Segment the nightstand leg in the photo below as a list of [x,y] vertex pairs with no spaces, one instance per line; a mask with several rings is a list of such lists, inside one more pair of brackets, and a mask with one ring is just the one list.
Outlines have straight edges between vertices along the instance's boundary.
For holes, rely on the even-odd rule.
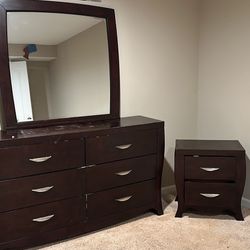
[[236,210],[235,211],[235,216],[236,220],[240,221],[244,221],[244,218],[242,214],[241,207],[240,207]]
[[181,209],[179,205],[176,213],[175,216],[175,217],[180,218],[182,218],[183,211],[182,207]]

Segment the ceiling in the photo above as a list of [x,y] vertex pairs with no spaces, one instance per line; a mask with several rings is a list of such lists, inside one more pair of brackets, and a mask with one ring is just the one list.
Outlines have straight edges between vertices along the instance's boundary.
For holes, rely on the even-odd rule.
[[52,45],[57,45],[69,39],[79,33],[106,19],[85,16],[64,14],[48,13],[21,12],[9,12],[7,21],[8,23],[8,43],[15,44],[29,44]]

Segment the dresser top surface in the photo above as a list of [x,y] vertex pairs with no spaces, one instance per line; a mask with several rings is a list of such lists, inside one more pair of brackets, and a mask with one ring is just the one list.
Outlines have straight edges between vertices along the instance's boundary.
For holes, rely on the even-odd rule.
[[86,123],[81,123],[64,125],[44,127],[31,129],[12,130],[6,131],[0,131],[0,142],[13,140],[14,139],[25,139],[35,137],[49,136],[67,134],[81,133],[92,132],[103,130],[107,130],[111,129],[131,127],[135,126],[159,124],[163,122],[162,121],[154,119],[141,116],[131,116],[133,117],[128,117],[112,120],[99,121]]
[[244,149],[240,143],[239,141],[235,140],[176,140],[176,150],[201,150],[210,151],[208,150],[215,151],[244,151]]

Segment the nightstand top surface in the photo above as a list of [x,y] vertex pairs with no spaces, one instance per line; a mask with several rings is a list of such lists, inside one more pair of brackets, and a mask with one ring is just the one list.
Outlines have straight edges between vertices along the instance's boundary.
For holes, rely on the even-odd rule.
[[235,140],[176,140],[176,150],[207,150],[226,151],[245,151],[239,141]]

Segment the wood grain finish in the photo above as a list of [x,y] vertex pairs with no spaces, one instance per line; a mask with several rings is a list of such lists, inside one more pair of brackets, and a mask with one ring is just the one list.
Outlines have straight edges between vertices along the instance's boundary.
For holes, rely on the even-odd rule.
[[[84,141],[80,139],[76,140],[64,140],[59,142],[55,141],[51,143],[47,143],[26,145],[14,147],[8,147],[0,148],[0,180],[43,173],[73,168],[82,167],[85,161],[84,156]],[[41,160],[45,157],[45,161]]]
[[[0,171],[1,175],[0,188],[0,226],[6,227],[0,237],[0,249],[23,249],[79,235],[108,226],[150,211],[159,215],[162,214],[161,194],[161,181],[164,146],[164,123],[160,121],[143,117],[130,117],[116,120],[92,123],[91,127],[87,124],[61,126],[59,129],[52,127],[16,131],[15,137],[12,138],[13,133],[2,133],[0,137],[0,148],[1,160]],[[91,167],[87,159],[94,158],[95,154],[99,163]],[[55,156],[44,160],[43,157],[51,156],[52,152],[56,152]],[[91,139],[91,151],[86,142]],[[114,151],[114,145],[123,147]],[[126,148],[129,140],[133,146]],[[32,161],[26,159],[36,159]]]
[[135,131],[120,133],[109,134],[102,136],[98,136],[86,139],[86,160],[87,164],[96,164],[129,158],[155,153],[157,149],[157,130],[139,130]]
[[[234,208],[237,193],[236,192],[236,185],[233,183],[203,183],[189,182],[185,182],[185,201],[187,206],[198,206],[203,207],[201,206],[214,207],[220,207],[229,209],[230,208]],[[211,195],[212,197],[209,196]]]
[[117,187],[134,183],[146,180],[154,179],[156,176],[156,154],[148,156],[130,159],[128,160],[118,161],[110,163],[102,164],[86,169],[86,192],[91,193],[115,187]]
[[155,192],[154,191],[155,181],[147,181],[144,182],[119,188],[117,188],[88,195],[87,198],[88,210],[87,214],[88,218],[94,218],[94,219],[116,213],[121,213],[130,209],[143,206],[154,203]]
[[121,213],[115,214],[101,218],[96,219],[98,220],[92,220],[87,223],[82,221],[77,224],[71,225],[66,227],[62,227],[58,229],[50,231],[43,232],[42,234],[35,234],[30,237],[26,237],[22,238],[6,243],[0,243],[0,249],[5,250],[9,249],[10,250],[17,249],[17,250],[29,248],[30,246],[39,245],[43,245],[47,243],[69,239],[73,237],[79,236],[85,233],[93,232],[94,231],[99,230],[105,227],[114,225],[123,221],[133,218],[149,211],[153,204],[149,204],[149,205],[128,210]]
[[240,152],[244,151],[244,149],[240,143],[236,140],[176,140],[176,150],[184,152],[190,153],[190,151],[195,151],[198,156],[201,152],[204,156],[206,153],[211,154],[210,150],[211,151],[213,151],[214,155],[227,155],[231,153],[232,152]]
[[232,181],[236,179],[237,167],[237,161],[235,157],[215,157],[211,156],[209,157],[203,156],[199,157],[193,156],[186,156],[185,159],[185,179],[196,180],[221,180]]
[[[58,228],[76,223],[79,221],[84,220],[84,199],[79,198],[72,199],[50,203],[38,206],[27,208],[5,213],[0,213],[0,222],[1,228],[0,241],[3,242],[12,240],[28,236],[37,233],[41,234],[43,232],[56,229]],[[33,220],[46,218],[50,217],[48,216],[52,217],[43,222],[38,222]]]
[[75,169],[74,170],[64,171],[56,173],[52,173],[39,175],[35,176],[2,181],[0,181],[0,212],[17,209],[49,202],[53,201],[60,200],[72,197],[77,196],[81,193],[81,180],[79,177],[79,170]]
[[245,183],[246,173],[245,150],[238,141],[232,141],[182,140],[176,140],[175,161],[175,176],[178,198],[178,208],[176,213],[176,217],[182,217],[183,213],[192,209],[197,209],[202,212],[206,211],[213,212],[223,212],[228,211],[232,213],[237,220],[244,220],[241,209],[241,200]]

